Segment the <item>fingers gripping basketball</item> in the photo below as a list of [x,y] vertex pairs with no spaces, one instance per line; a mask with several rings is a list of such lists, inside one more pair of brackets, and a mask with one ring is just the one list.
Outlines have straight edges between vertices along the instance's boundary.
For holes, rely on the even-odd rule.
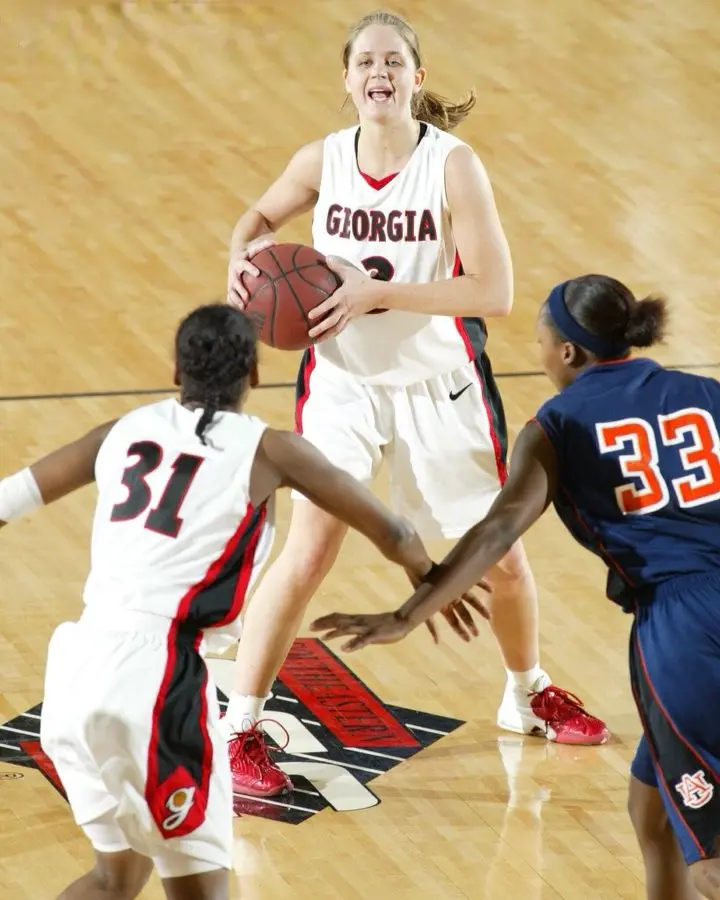
[[257,329],[259,339],[269,346],[285,350],[303,350],[313,342],[307,337],[310,327],[318,322],[308,320],[308,312],[330,296],[340,285],[339,279],[328,267],[324,256],[311,247],[290,243],[276,245],[260,252],[252,258],[252,264],[261,271],[258,277],[245,275],[243,279],[249,295],[245,310]]

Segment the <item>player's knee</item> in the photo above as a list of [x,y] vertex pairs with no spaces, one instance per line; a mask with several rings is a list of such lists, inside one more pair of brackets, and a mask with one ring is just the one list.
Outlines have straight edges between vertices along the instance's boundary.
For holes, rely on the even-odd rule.
[[134,900],[140,894],[148,880],[152,871],[153,864],[150,859],[130,851],[124,851],[113,854],[98,854],[98,859],[93,873],[97,891],[109,900]]
[[720,900],[720,859],[707,859],[696,863],[691,866],[691,873],[696,890],[707,900]]
[[488,574],[488,580],[495,586],[499,587],[510,588],[514,585],[518,585],[532,578],[532,572],[522,543],[518,540],[505,556]]
[[286,544],[279,559],[280,564],[286,566],[289,581],[305,593],[312,594],[321,583],[332,567],[337,555],[337,550],[321,541],[309,539],[303,542],[301,546]]
[[331,569],[338,555],[346,530],[344,525],[321,511],[304,503],[302,510],[294,511],[289,533],[281,554],[281,558],[291,574],[293,581],[314,591]]

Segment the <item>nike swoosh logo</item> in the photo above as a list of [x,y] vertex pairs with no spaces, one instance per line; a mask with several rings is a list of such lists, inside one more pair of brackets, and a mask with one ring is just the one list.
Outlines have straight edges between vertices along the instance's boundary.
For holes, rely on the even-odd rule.
[[456,392],[451,391],[449,395],[451,401],[455,401],[467,390],[472,387],[472,383],[470,383],[464,387],[460,390]]

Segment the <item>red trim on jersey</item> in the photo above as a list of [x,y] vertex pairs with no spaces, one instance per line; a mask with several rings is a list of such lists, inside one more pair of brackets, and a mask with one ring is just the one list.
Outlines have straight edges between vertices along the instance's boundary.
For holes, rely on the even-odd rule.
[[[163,783],[159,784],[159,758],[161,739],[161,720],[176,673],[178,646],[183,634],[183,626],[190,620],[193,604],[199,595],[221,578],[225,567],[244,538],[248,537],[248,529],[252,530],[243,553],[230,608],[223,618],[213,623],[213,627],[226,625],[239,615],[246,598],[247,589],[254,565],[255,554],[267,513],[264,504],[258,511],[249,503],[246,514],[218,557],[210,565],[204,577],[187,591],[180,603],[177,615],[170,628],[167,639],[167,660],[160,689],[153,709],[145,791],[145,797],[154,819],[163,836],[167,838],[187,836],[205,821],[213,759],[213,750],[208,728],[207,684],[208,676],[207,668],[198,656],[203,634],[198,628],[192,638],[192,651],[201,667],[197,686],[199,695],[200,709],[197,721],[203,746],[200,779],[197,783],[182,765],[178,766]],[[168,804],[171,798],[187,794],[187,789],[195,789],[189,811],[179,824],[171,828],[162,824],[170,819],[173,811]],[[251,521],[258,513],[257,522]]]
[[461,276],[463,274],[463,270],[461,261],[458,250],[456,250],[453,267],[452,276],[453,278]]
[[359,170],[362,177],[370,187],[376,190],[380,190],[396,178],[399,173],[393,173],[380,179],[377,179]]
[[596,361],[593,365],[601,366],[606,365],[622,363],[627,363],[633,361],[638,358],[629,356],[615,359],[603,360]]
[[[479,384],[483,404],[487,416],[498,478],[500,485],[504,485],[507,479],[507,470],[503,458],[502,444],[496,428],[493,412],[487,396],[483,377],[476,360],[476,355],[470,338],[468,334],[462,317],[456,317],[454,321],[460,336],[463,341],[469,360],[475,363],[474,368],[475,374]],[[456,254],[456,265],[459,265],[459,258]]]
[[316,357],[314,347],[310,347],[308,353],[308,357],[304,367],[303,376],[303,391],[296,403],[295,420],[295,432],[302,435],[303,431],[302,424],[302,414],[304,407],[310,396],[310,378],[316,366]]
[[[465,327],[464,322],[462,317],[455,317],[454,320],[455,325],[462,340],[468,355],[468,361],[474,361],[476,354],[470,338]],[[456,250],[451,278],[459,277],[463,274],[462,263],[458,251]]]

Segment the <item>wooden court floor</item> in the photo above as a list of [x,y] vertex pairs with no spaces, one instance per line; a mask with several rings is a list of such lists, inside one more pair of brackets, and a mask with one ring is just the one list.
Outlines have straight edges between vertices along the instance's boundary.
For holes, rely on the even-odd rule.
[[[338,59],[346,25],[373,7],[359,0],[93,3],[46,0],[0,0],[0,475],[148,399],[141,392],[169,388],[172,329],[186,309],[223,294],[228,240],[233,222],[300,144],[351,121],[339,108],[343,98]],[[431,86],[453,97],[475,86],[479,105],[460,133],[476,147],[489,169],[515,258],[518,299],[510,320],[491,324],[490,351],[503,391],[513,434],[551,392],[538,372],[532,331],[535,309],[553,282],[582,272],[602,271],[626,280],[639,292],[661,288],[672,298],[673,331],[658,359],[715,375],[720,367],[718,314],[720,154],[718,0],[653,5],[639,0],[552,1],[398,0],[397,11],[411,17],[425,46]],[[543,662],[557,682],[578,693],[615,733],[603,748],[571,749],[499,734],[493,723],[504,677],[490,634],[466,647],[446,636],[438,649],[420,632],[396,648],[375,648],[344,660],[355,677],[414,726],[423,721],[435,743],[386,772],[393,754],[355,756],[350,773],[384,772],[366,786],[381,802],[361,810],[323,809],[297,825],[278,821],[288,810],[246,810],[237,820],[236,896],[251,900],[406,898],[494,900],[640,900],[643,870],[624,809],[628,767],[639,730],[625,675],[628,620],[603,597],[603,568],[571,544],[551,517],[526,541],[541,592]],[[32,752],[39,719],[22,715],[40,704],[46,644],[56,623],[79,614],[94,494],[90,488],[2,532],[0,548],[0,745]],[[37,768],[17,767],[0,749],[0,896],[21,900],[51,898],[86,869],[91,855],[62,798]],[[407,585],[362,540],[350,539],[310,614],[344,608],[381,610],[404,596]],[[296,355],[265,351],[262,388],[251,399],[251,410],[279,426],[291,423]],[[432,731],[433,714],[466,723],[444,737]],[[311,783],[299,806],[325,803]],[[308,239],[307,221],[286,230],[289,239]],[[162,896],[155,879],[142,896]],[[282,498],[281,526],[287,522],[288,501]]]

